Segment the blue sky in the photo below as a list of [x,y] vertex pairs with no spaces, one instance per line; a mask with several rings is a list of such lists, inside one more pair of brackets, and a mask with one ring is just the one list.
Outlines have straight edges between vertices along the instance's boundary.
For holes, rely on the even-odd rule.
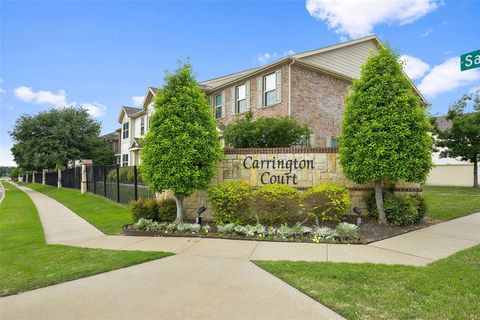
[[86,106],[102,124],[102,132],[106,133],[118,128],[117,117],[122,105],[134,105],[135,97],[144,95],[148,86],[162,86],[164,70],[174,71],[178,59],[190,58],[199,81],[257,66],[279,58],[291,51],[298,53],[374,33],[408,57],[407,71],[431,104],[433,113],[446,113],[449,104],[464,93],[480,87],[480,69],[459,73],[458,55],[480,49],[480,37],[478,33],[478,20],[480,16],[480,1],[455,1],[409,0],[400,2],[372,1],[359,5],[349,1],[308,0],[304,1],[261,2],[207,1],[186,2],[134,1],[75,2],[65,1],[4,1],[0,2],[0,122],[0,165],[13,165],[10,149],[12,144],[7,132],[20,115],[26,113],[32,114],[49,108],[54,105],[73,104]]

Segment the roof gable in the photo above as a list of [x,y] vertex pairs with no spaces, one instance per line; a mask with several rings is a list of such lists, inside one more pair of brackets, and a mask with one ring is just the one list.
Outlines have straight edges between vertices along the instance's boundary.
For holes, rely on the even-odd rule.
[[357,79],[360,77],[361,67],[372,53],[376,53],[378,50],[379,40],[375,37],[368,37],[362,41],[356,42],[352,42],[329,47],[292,56],[300,61],[322,69],[346,76],[351,79]]

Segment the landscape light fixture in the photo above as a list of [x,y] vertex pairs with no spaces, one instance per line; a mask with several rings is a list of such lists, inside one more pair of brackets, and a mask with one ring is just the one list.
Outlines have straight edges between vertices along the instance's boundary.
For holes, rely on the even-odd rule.
[[359,226],[360,226],[361,222],[362,222],[361,215],[361,209],[358,207],[354,207],[353,210],[353,212],[357,214],[356,221],[356,225]]
[[202,223],[202,219],[201,214],[206,211],[206,207],[204,206],[200,207],[197,211],[197,215],[198,215],[196,218],[196,224],[197,224],[201,225]]

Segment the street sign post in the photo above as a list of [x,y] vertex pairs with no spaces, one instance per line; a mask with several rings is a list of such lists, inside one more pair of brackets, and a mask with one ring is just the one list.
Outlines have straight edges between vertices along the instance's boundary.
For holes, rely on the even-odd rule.
[[461,71],[463,71],[480,67],[480,50],[477,50],[472,52],[461,55]]

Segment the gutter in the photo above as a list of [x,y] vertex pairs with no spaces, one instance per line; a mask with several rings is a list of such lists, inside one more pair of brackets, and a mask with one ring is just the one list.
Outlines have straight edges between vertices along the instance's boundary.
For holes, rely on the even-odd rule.
[[292,60],[288,67],[288,115],[290,118],[291,114],[291,66],[295,63],[295,59],[292,59]]

